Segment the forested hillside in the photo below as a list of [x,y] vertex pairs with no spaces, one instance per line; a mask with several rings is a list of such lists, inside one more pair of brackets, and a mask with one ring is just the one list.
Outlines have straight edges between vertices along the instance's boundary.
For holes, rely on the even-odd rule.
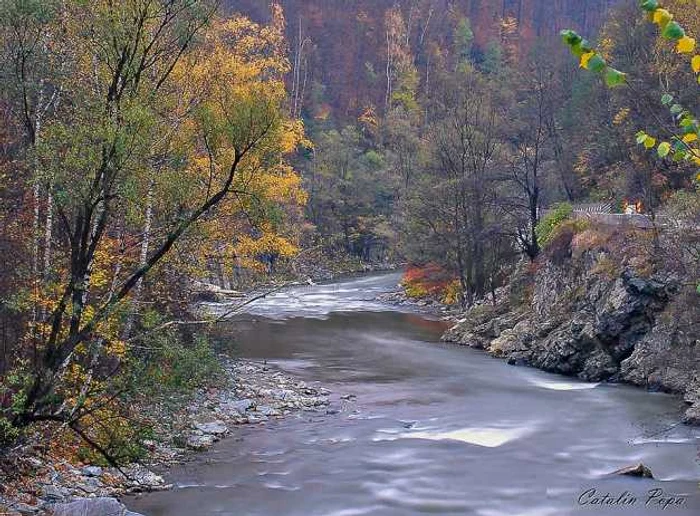
[[[386,15],[392,7],[399,6],[406,25],[407,46],[415,57],[417,72],[424,77],[440,54],[449,53],[454,47],[453,33],[463,19],[468,19],[473,30],[473,44],[470,51],[477,62],[487,59],[504,44],[524,56],[539,38],[556,36],[562,27],[570,27],[594,35],[602,24],[609,6],[623,2],[619,0],[550,1],[546,0],[372,0],[285,0],[280,3],[287,17],[287,37],[293,53],[300,53],[301,89],[306,84],[304,96],[320,96],[339,117],[355,117],[369,105],[381,106],[384,101],[383,87],[386,83],[387,28]],[[270,20],[269,0],[226,0],[228,9],[242,12],[257,20]]]

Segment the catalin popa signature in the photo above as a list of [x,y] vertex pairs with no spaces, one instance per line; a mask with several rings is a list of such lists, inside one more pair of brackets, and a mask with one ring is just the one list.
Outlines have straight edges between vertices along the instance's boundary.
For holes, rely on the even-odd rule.
[[667,493],[662,488],[653,488],[641,494],[633,493],[626,490],[618,493],[602,492],[594,488],[590,488],[581,493],[578,497],[577,501],[579,505],[595,507],[606,506],[629,507],[644,507],[662,509],[670,509],[684,507],[687,503],[688,495],[682,494]]

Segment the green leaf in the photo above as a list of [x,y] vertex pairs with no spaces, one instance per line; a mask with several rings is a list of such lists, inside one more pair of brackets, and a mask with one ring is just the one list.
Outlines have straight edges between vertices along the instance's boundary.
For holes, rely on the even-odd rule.
[[640,0],[640,7],[644,10],[650,12],[652,12],[656,10],[659,6],[658,0]]
[[667,93],[662,96],[661,101],[663,105],[667,105],[671,103],[673,101],[674,97],[671,95]]
[[611,67],[607,67],[605,75],[605,80],[608,87],[614,87],[619,86],[625,83],[626,79],[626,74],[615,69]]
[[565,29],[560,32],[563,40],[567,45],[572,46],[576,45],[582,41],[582,37],[574,31],[569,29]]
[[588,61],[588,69],[593,72],[596,73],[602,72],[606,67],[606,63],[604,59],[600,55],[596,54]]
[[680,113],[683,111],[683,107],[679,104],[675,104],[670,108],[670,112],[675,115],[676,114]]
[[695,121],[691,121],[691,123],[681,127],[683,127],[683,133],[686,134],[690,134],[698,132],[698,127],[696,122]]
[[658,147],[657,152],[659,156],[659,157],[664,158],[669,154],[671,148],[670,143],[666,142],[662,142]]
[[687,154],[684,150],[678,150],[673,154],[672,159],[675,162],[679,162],[685,159]]
[[581,41],[573,45],[571,48],[572,53],[578,57],[580,57],[584,54],[593,51],[593,47],[590,44],[586,39],[582,39]]
[[648,136],[647,135],[644,131],[641,131],[637,133],[636,138],[636,143],[640,145],[644,143]]
[[668,23],[662,32],[663,37],[670,40],[679,40],[685,36],[685,31],[677,22],[673,21]]

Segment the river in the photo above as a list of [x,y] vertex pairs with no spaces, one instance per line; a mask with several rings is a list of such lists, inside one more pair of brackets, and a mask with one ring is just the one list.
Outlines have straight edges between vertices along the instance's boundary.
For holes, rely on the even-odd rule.
[[[649,514],[700,515],[700,431],[676,424],[680,415],[680,402],[673,397],[621,385],[584,383],[528,368],[510,366],[481,352],[438,342],[445,325],[431,317],[374,302],[376,295],[394,288],[400,276],[391,274],[351,279],[333,284],[300,287],[275,294],[257,303],[233,325],[239,354],[247,358],[261,359],[312,384],[317,382],[333,391],[331,413],[304,413],[260,426],[243,427],[192,462],[167,472],[176,489],[125,500],[130,509],[151,516],[259,515],[264,516],[334,516],[438,514],[488,516],[645,515]],[[639,462],[649,465],[658,480],[606,475],[616,469]]]

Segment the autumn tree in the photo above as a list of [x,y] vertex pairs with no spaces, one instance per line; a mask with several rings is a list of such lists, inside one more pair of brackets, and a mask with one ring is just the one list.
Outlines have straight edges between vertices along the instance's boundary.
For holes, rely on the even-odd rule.
[[510,118],[504,129],[509,148],[507,163],[499,178],[503,183],[497,202],[503,210],[504,215],[512,220],[511,228],[507,230],[525,254],[532,260],[538,256],[540,249],[535,229],[539,221],[541,210],[559,199],[559,192],[566,192],[566,196],[570,201],[572,194],[568,176],[562,172],[566,165],[563,161],[564,132],[561,122],[561,103],[567,97],[560,75],[562,71],[561,61],[541,51],[546,42],[541,42],[522,66],[516,68],[507,85],[512,97],[507,99]]
[[[38,287],[25,292],[30,305],[38,307],[36,320],[29,325],[25,342],[3,406],[3,416],[18,428],[42,421],[62,422],[96,447],[102,446],[86,422],[111,406],[119,396],[118,369],[127,360],[138,321],[134,320],[145,280],[173,266],[195,271],[207,260],[196,253],[175,252],[177,242],[198,241],[203,256],[215,248],[231,263],[249,265],[262,254],[294,255],[294,232],[284,226],[285,211],[296,211],[306,200],[297,174],[282,160],[303,138],[303,126],[287,117],[284,76],[290,69],[284,53],[282,20],[263,28],[241,17],[219,20],[217,1],[167,1],[131,0],[124,2],[57,2],[48,8],[43,2],[7,2],[2,45],[5,53],[42,64],[41,70],[6,76],[10,102],[24,125],[28,152],[18,156],[27,165],[29,185],[40,184],[51,193],[55,218],[47,221],[55,237],[50,273]],[[36,138],[36,113],[52,114],[42,122],[41,138]],[[45,99],[54,95],[60,100],[49,105]],[[45,56],[54,51],[61,59]]]
[[[625,73],[609,65],[610,56],[606,51],[607,47],[615,46],[615,42],[607,42],[597,49],[574,31],[566,30],[561,33],[564,42],[579,59],[581,67],[603,77],[607,86],[630,92],[638,109],[650,113],[645,128],[636,127],[635,143],[656,155],[658,170],[646,182],[648,192],[653,187],[665,190],[669,199],[671,219],[661,231],[654,225],[653,249],[651,259],[654,263],[661,261],[669,269],[682,271],[690,283],[700,292],[697,264],[698,248],[695,222],[698,196],[700,191],[700,176],[697,172],[700,161],[700,130],[697,117],[697,85],[700,81],[700,55],[694,34],[698,27],[700,5],[684,2],[660,2],[656,0],[639,0],[638,7],[646,17],[645,23],[649,26],[654,25],[658,38],[656,44],[648,42],[644,48],[656,59],[655,76],[647,79],[631,62]],[[682,178],[674,192],[669,192],[669,170],[679,171]],[[663,91],[657,93],[654,87],[657,80],[662,84]],[[628,115],[630,109],[615,116]],[[647,201],[657,200],[648,194]],[[660,116],[659,109],[667,112]]]
[[463,85],[449,98],[445,98],[442,115],[431,130],[429,136],[429,146],[432,150],[432,163],[428,172],[422,176],[411,193],[409,231],[413,239],[421,233],[425,246],[419,249],[417,240],[411,247],[413,260],[420,262],[438,261],[454,271],[460,283],[464,304],[470,304],[483,297],[496,283],[501,255],[505,250],[499,224],[495,217],[494,203],[496,171],[502,162],[504,146],[502,121],[504,113],[498,90],[494,91],[483,78],[473,72],[467,75],[459,75]]

